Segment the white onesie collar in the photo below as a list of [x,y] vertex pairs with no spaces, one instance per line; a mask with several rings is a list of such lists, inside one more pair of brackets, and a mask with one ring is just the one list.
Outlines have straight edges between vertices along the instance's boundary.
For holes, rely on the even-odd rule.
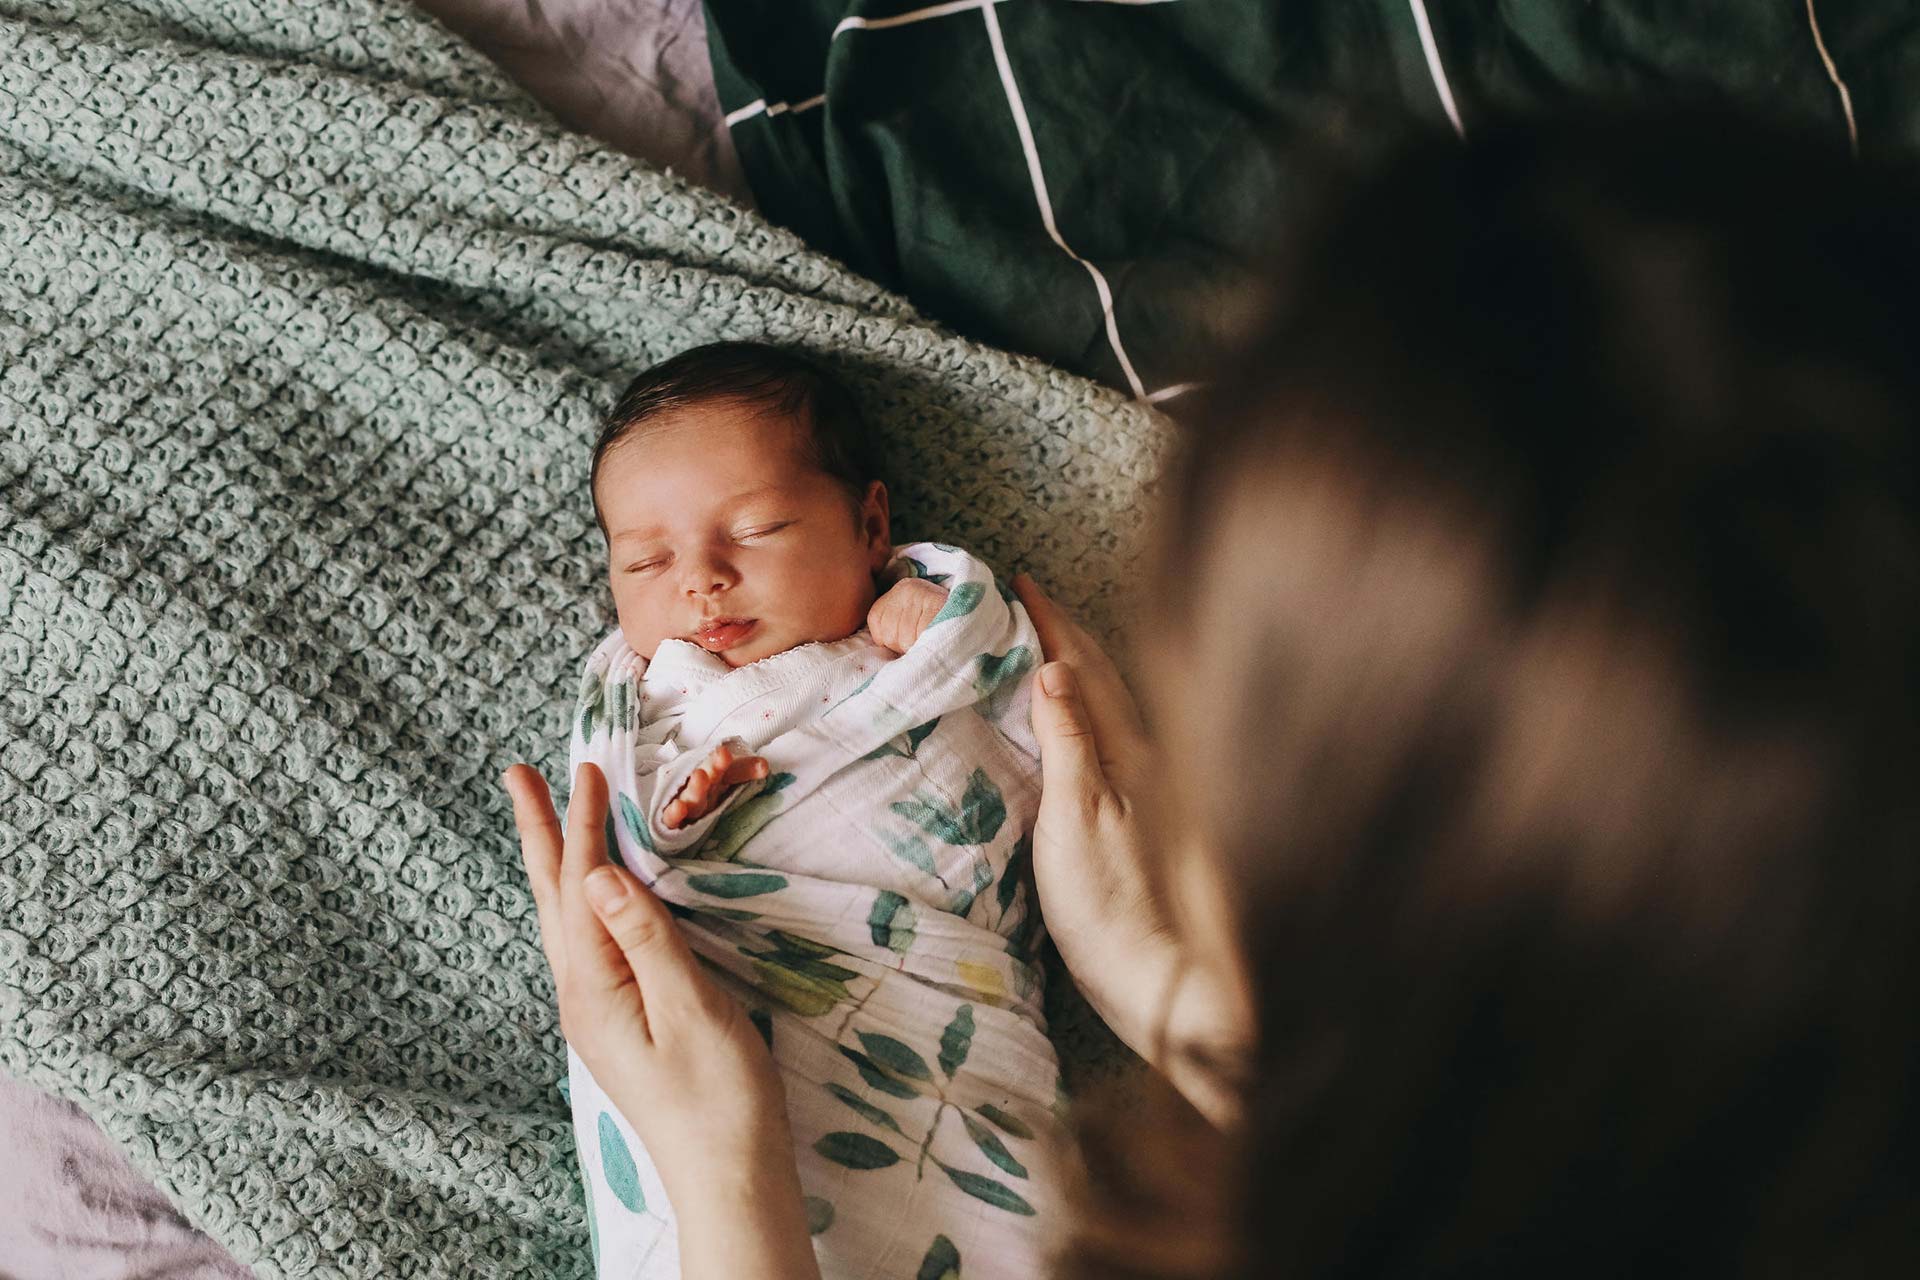
[[669,701],[698,697],[713,685],[725,685],[729,697],[742,701],[773,689],[803,681],[849,654],[876,646],[867,629],[863,627],[851,635],[838,640],[809,642],[734,669],[721,658],[689,641],[673,638],[661,640],[651,661],[636,660],[641,685],[648,693]]

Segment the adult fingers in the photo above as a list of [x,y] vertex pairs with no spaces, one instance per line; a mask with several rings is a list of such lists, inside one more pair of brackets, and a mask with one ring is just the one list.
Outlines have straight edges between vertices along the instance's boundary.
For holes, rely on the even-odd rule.
[[502,775],[502,783],[511,798],[523,860],[535,906],[542,945],[557,983],[563,978],[565,948],[556,945],[560,936],[559,896],[559,875],[565,839],[543,775],[526,764],[515,764]]
[[1077,689],[1107,767],[1119,760],[1139,760],[1151,746],[1134,698],[1108,654],[1024,571],[1015,575],[1012,586],[1031,617],[1040,639],[1045,659],[1071,663]]
[[1066,803],[1068,810],[1088,817],[1109,785],[1100,757],[1098,737],[1080,692],[1073,667],[1065,661],[1046,662],[1036,674],[1031,719],[1041,752],[1043,809]]
[[618,985],[624,965],[617,948],[599,922],[585,895],[585,879],[596,868],[606,864],[607,784],[597,765],[584,762],[577,771],[566,814],[566,833],[560,875],[560,919],[567,951],[568,984],[598,991]]
[[650,1039],[656,1038],[682,1019],[711,1010],[713,997],[720,994],[700,968],[664,903],[636,877],[622,868],[610,865],[593,873],[588,882],[589,899],[607,934],[618,947],[626,967],[637,987]]

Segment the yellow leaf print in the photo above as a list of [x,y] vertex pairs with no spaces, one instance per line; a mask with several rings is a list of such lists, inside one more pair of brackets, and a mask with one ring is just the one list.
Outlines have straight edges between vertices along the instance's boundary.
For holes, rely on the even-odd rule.
[[1002,998],[1006,993],[1001,973],[991,965],[961,960],[954,963],[960,982],[990,998]]

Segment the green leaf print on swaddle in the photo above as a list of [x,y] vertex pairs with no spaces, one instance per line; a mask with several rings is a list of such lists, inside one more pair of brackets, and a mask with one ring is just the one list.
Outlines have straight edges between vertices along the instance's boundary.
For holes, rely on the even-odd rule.
[[875,1061],[859,1051],[843,1046],[838,1046],[838,1051],[855,1065],[862,1079],[871,1087],[897,1098],[910,1099],[922,1096],[919,1089],[886,1073]]
[[928,625],[929,629],[943,622],[963,617],[972,612],[984,596],[984,588],[978,582],[965,582],[952,589],[946,603]]
[[889,809],[946,843],[958,846],[980,845],[990,842],[1004,821],[1006,814],[1002,793],[982,769],[976,768],[970,778],[957,812],[946,808],[939,797],[917,792],[912,800],[891,802]]
[[645,819],[638,807],[630,797],[623,793],[618,796],[617,806],[622,823],[631,837],[649,854],[655,854],[656,850]]
[[1025,1180],[1028,1176],[1028,1171],[1011,1153],[1002,1141],[988,1128],[972,1117],[962,1113],[961,1118],[967,1133],[990,1161],[1003,1170]]
[[1032,669],[1034,662],[1033,650],[1028,645],[1019,645],[1000,655],[982,653],[975,660],[974,690],[982,699],[994,695],[1010,682],[1015,681]]
[[992,1122],[1009,1135],[1017,1138],[1031,1140],[1034,1136],[1032,1130],[1025,1124],[993,1104],[982,1104],[974,1109],[979,1114]]
[[1012,849],[1002,871],[997,893],[997,902],[1002,915],[1009,910],[1031,853],[1032,838],[1030,833],[1023,833]]
[[938,874],[932,853],[924,840],[917,836],[897,836],[889,832],[880,832],[880,839],[894,855],[937,880],[945,887],[947,882]]
[[941,1047],[938,1059],[940,1067],[948,1079],[952,1079],[955,1073],[967,1058],[975,1028],[972,1005],[960,1005],[941,1037]]
[[842,1131],[827,1134],[813,1144],[813,1149],[823,1157],[835,1163],[854,1170],[869,1170],[885,1168],[898,1163],[901,1157],[890,1147],[878,1140],[862,1134]]
[[991,1205],[1022,1216],[1033,1216],[1035,1211],[1029,1203],[1011,1189],[996,1180],[957,1169],[936,1160],[934,1161],[960,1190]]
[[884,890],[879,892],[868,917],[871,938],[875,945],[883,946],[903,955],[910,949],[915,938],[916,917],[911,906],[903,896],[893,892]]
[[837,1099],[871,1122],[885,1127],[904,1137],[904,1131],[895,1119],[887,1112],[861,1098],[840,1084],[829,1082],[824,1087]]
[[915,1280],[961,1280],[961,1259],[958,1251],[948,1237],[943,1234],[934,1238],[915,1275]]
[[596,719],[603,719],[602,713],[605,707],[606,693],[603,673],[590,667],[584,675],[578,701],[580,707],[579,722],[582,741],[591,741]]
[[646,1202],[639,1183],[637,1166],[612,1115],[602,1110],[598,1116],[597,1130],[600,1149],[602,1171],[606,1184],[623,1206],[636,1213],[646,1212]]
[[984,653],[975,658],[974,691],[983,704],[980,714],[996,724],[1004,720],[1022,678],[1036,667],[1035,654],[1031,646],[1019,645],[1000,655]]
[[985,859],[974,861],[971,886],[956,893],[948,908],[951,913],[963,918],[967,915],[980,892],[993,882],[993,871]]
[[897,745],[899,738],[883,743],[865,756],[862,760],[872,760],[895,756],[906,758],[916,758],[920,744],[937,726],[941,718],[937,716],[927,722],[910,728],[902,735],[906,744],[904,749]]
[[859,975],[854,971],[828,962],[826,957],[842,954],[833,949],[775,929],[766,936],[773,949],[758,952],[740,948],[742,954],[751,960],[759,988],[791,1011],[806,1017],[821,1016],[852,996],[845,983]]
[[701,859],[713,861],[734,861],[746,843],[784,809],[786,798],[778,794],[795,781],[796,775],[788,771],[769,775],[758,793],[742,801],[716,821],[697,851]]
[[952,575],[932,572],[924,563],[913,557],[903,557],[910,571],[908,576],[917,577],[939,585],[949,581]]
[[931,1082],[932,1072],[924,1058],[909,1046],[895,1038],[884,1034],[857,1031],[856,1035],[871,1059],[895,1074],[917,1080]]
[[706,895],[726,899],[736,899],[776,892],[787,887],[789,881],[782,875],[759,872],[737,872],[733,873],[691,874],[687,876],[687,885]]

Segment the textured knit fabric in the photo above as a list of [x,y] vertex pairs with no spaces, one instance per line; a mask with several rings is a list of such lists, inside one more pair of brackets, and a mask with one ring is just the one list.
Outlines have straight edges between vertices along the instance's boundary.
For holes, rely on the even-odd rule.
[[[608,778],[619,855],[674,909],[694,949],[749,1011],[778,1064],[824,1280],[913,1279],[928,1257],[950,1256],[979,1276],[1042,1275],[1049,1232],[1058,1231],[1058,1062],[1045,1033],[1035,955],[1039,922],[1024,875],[1039,798],[1039,757],[1028,714],[1040,643],[1025,610],[979,559],[949,544],[917,543],[896,550],[883,585],[914,575],[947,588],[947,602],[905,654],[893,655],[866,633],[798,646],[737,668],[686,640],[662,640],[650,662],[637,656],[616,629],[591,655],[573,728],[569,772],[590,761]],[[673,1280],[680,1274],[671,1205],[634,1129],[573,1054],[569,1094],[593,1211],[600,1280]],[[768,762],[768,778],[734,788],[709,814],[675,829],[663,813],[692,770],[722,741]]]
[[[521,759],[559,780],[578,663],[613,619],[584,480],[597,416],[636,367],[710,338],[762,338],[802,345],[844,374],[884,433],[903,541],[922,528],[1037,575],[1104,640],[1115,641],[1165,440],[1159,420],[1084,382],[958,339],[753,216],[558,128],[484,60],[405,3],[277,0],[0,1],[0,1073],[79,1102],[186,1216],[263,1276],[586,1276],[591,1268],[551,987],[498,774]],[[1054,1024],[1069,1075],[1101,1031]]]

